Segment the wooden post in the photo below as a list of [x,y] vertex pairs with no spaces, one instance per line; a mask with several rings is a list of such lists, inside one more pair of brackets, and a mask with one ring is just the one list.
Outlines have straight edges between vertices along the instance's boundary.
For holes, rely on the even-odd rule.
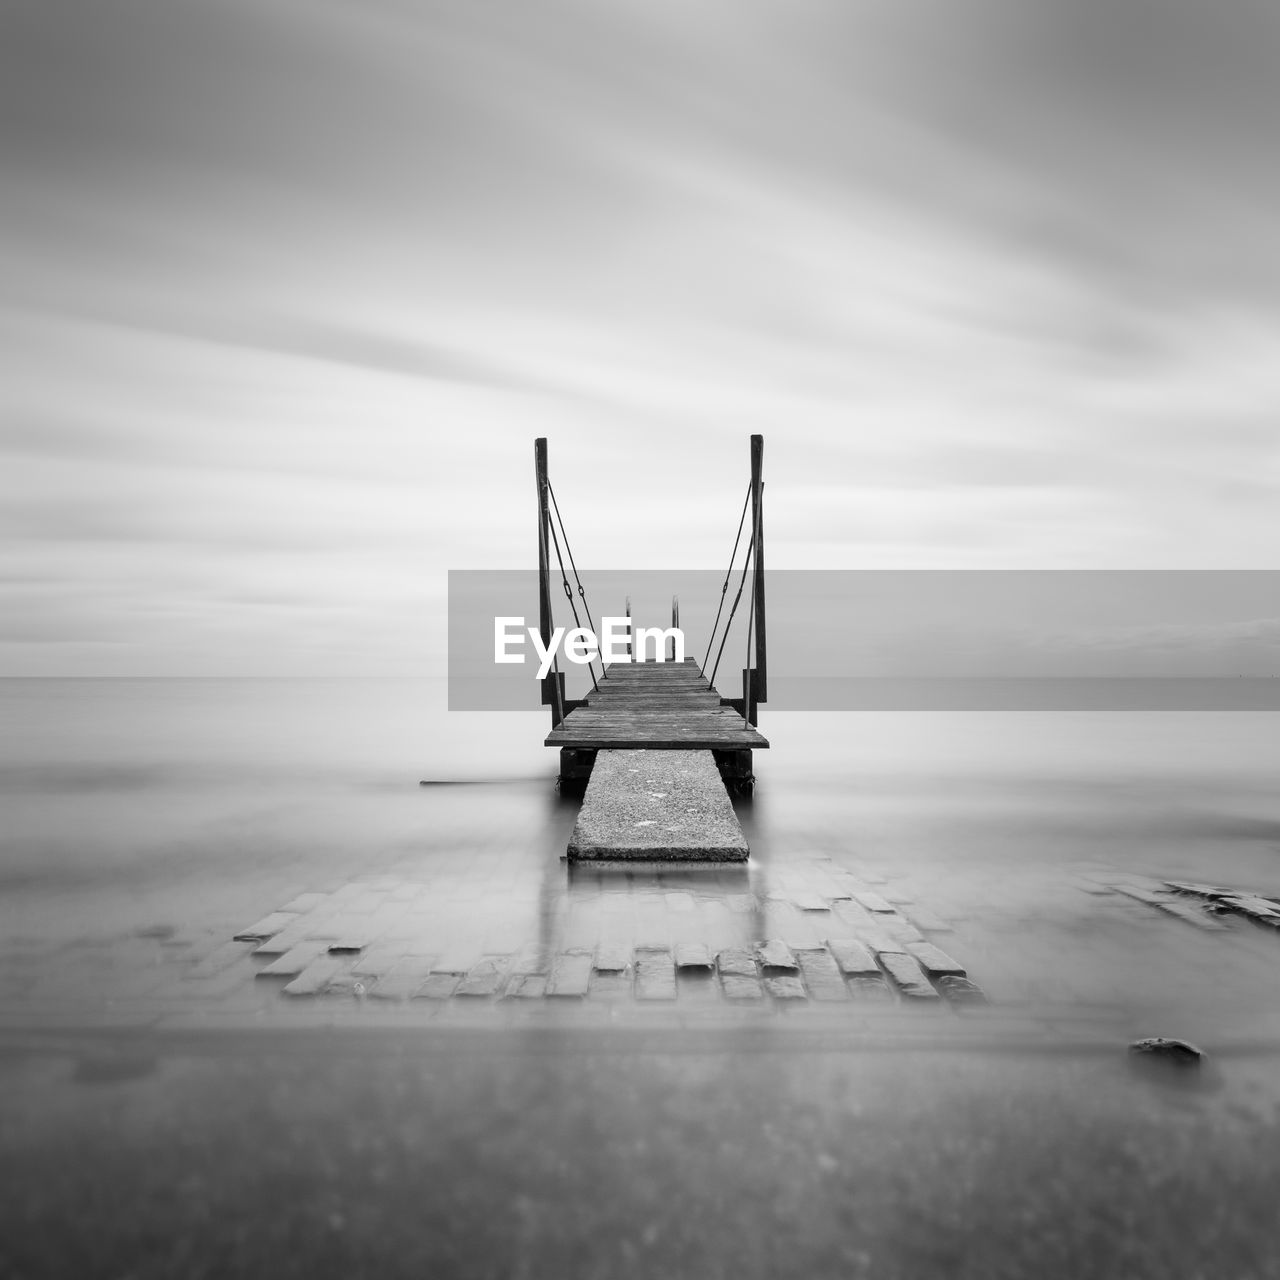
[[767,657],[764,568],[764,539],[762,505],[762,493],[763,435],[754,433],[751,437],[751,490],[752,524],[755,539],[753,588],[754,596],[755,668],[750,674],[744,673],[744,714],[747,721],[753,725],[757,724],[757,703],[767,701]]
[[[672,628],[679,628],[679,609],[678,596],[673,595],[672,610]],[[676,655],[675,640],[673,636],[669,642],[669,660],[674,662]]]
[[626,604],[625,608],[627,621],[627,644],[626,651],[628,658],[633,658],[632,647],[631,604],[629,594],[626,598]]
[[[550,645],[553,627],[551,601],[549,563],[549,536],[550,524],[548,494],[548,463],[547,438],[541,437],[535,439],[535,471],[539,516],[538,554],[539,558],[539,630],[544,649]],[[542,682],[541,703],[553,707],[553,728],[564,718],[562,678],[557,671],[550,671]]]

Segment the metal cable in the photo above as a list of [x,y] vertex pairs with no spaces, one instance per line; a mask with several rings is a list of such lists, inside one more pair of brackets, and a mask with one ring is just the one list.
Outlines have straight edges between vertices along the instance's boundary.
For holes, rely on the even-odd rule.
[[755,544],[754,532],[752,540],[747,549],[739,585],[725,628],[717,655],[716,662],[709,683],[714,687],[716,674],[734,616],[741,598],[742,593]]
[[[543,563],[549,564],[546,542],[546,530],[551,527],[548,520],[545,526],[542,517],[542,496],[541,487],[536,484],[539,507],[539,538],[540,570]],[[556,723],[562,723],[564,719],[564,709],[560,691],[560,683],[558,665],[558,659],[553,658],[553,705],[558,713]],[[554,635],[554,617],[549,594],[547,601],[548,622]],[[549,482],[545,483],[549,491]]]
[[704,673],[719,623],[724,602],[733,569],[733,565],[739,544],[751,493],[751,485],[749,481],[737,532],[725,580],[722,586],[721,597],[704,659],[703,668]]
[[[578,593],[582,600],[590,629],[593,634],[597,634],[584,589],[578,573],[568,537],[554,492],[554,488],[548,479],[548,491],[560,530],[564,540],[565,551],[568,556]],[[594,687],[599,690],[595,680],[594,668],[588,663]],[[606,678],[607,674],[604,665],[603,658],[601,658],[601,679]],[[575,623],[577,618],[575,610]],[[563,574],[563,564],[561,566]]]
[[[572,592],[565,569],[559,543],[554,524],[549,524],[552,539],[561,573],[564,591],[570,604],[576,628],[580,629],[580,620],[578,616]],[[598,690],[593,666],[588,662],[589,671],[594,689]],[[550,493],[550,484],[548,488]]]

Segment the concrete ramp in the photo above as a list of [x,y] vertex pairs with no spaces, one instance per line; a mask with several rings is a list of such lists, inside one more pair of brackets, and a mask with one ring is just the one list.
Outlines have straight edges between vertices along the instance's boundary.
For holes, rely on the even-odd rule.
[[569,860],[633,860],[745,862],[749,849],[710,750],[600,749],[597,754],[580,813],[566,852]]

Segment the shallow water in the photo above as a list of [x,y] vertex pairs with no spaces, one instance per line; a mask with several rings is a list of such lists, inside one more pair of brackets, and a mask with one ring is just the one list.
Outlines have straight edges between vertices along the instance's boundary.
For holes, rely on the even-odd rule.
[[[757,795],[737,808],[753,850],[746,872],[720,872],[721,885],[571,870],[560,860],[577,805],[555,794],[556,752],[541,746],[546,712],[449,714],[442,681],[11,680],[0,682],[0,720],[11,728],[0,750],[0,789],[7,818],[0,842],[5,934],[13,951],[119,938],[165,927],[195,943],[231,932],[303,892],[327,893],[361,877],[397,875],[424,885],[424,896],[448,917],[451,939],[504,937],[504,951],[560,942],[567,920],[610,899],[695,890],[700,907],[732,895],[754,894],[759,909],[743,920],[720,923],[711,943],[725,946],[804,925],[785,898],[820,857],[862,874],[952,925],[945,941],[998,1003],[1101,1003],[1134,1013],[1181,1004],[1190,1017],[1231,1007],[1271,1009],[1262,987],[1277,940],[1249,926],[1206,937],[1124,898],[1090,893],[1090,874],[1126,874],[1206,880],[1280,895],[1280,715],[1215,712],[766,713],[771,750],[756,752]],[[124,983],[129,963],[112,966]]]
[[[0,1042],[6,1204],[0,1268],[27,1275],[375,1274],[414,1264],[445,1275],[1275,1276],[1268,1239],[1278,1164],[1280,1005],[1273,992],[1280,937],[1239,919],[1207,932],[1115,891],[1118,876],[1190,878],[1280,894],[1280,716],[1224,713],[766,713],[755,800],[737,806],[753,850],[748,867],[707,872],[573,870],[560,860],[577,806],[557,796],[544,712],[450,715],[434,682],[112,681],[0,681],[3,929]],[[644,1007],[617,983],[599,982],[584,1002],[288,1000],[243,957],[205,981],[190,977],[237,929],[297,895],[406,894],[403,914],[435,949],[549,955],[595,940],[737,943],[788,935],[809,946],[849,928],[845,904],[796,905],[849,875],[947,931],[928,935],[967,965],[992,1004],[965,1011],[849,1004],[730,1008],[706,980],[680,978],[677,1000]],[[1187,1036],[1209,1052],[1201,1072],[1135,1074],[1124,1045],[1147,1033]]]

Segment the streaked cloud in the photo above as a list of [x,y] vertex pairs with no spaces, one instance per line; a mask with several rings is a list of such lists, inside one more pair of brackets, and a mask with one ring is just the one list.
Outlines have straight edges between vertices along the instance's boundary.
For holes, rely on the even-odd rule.
[[1277,544],[1280,246],[1277,240],[1280,13],[1260,0],[1031,0],[909,4],[483,4],[110,0],[77,8],[18,0],[0,18],[0,441],[0,587],[7,615],[0,670],[401,672],[438,669],[445,635],[437,609],[447,568],[527,564],[533,556],[531,439],[543,433],[579,558],[610,566],[715,566],[727,552],[746,474],[746,435],[766,432],[770,563],[779,567],[1272,568]]

